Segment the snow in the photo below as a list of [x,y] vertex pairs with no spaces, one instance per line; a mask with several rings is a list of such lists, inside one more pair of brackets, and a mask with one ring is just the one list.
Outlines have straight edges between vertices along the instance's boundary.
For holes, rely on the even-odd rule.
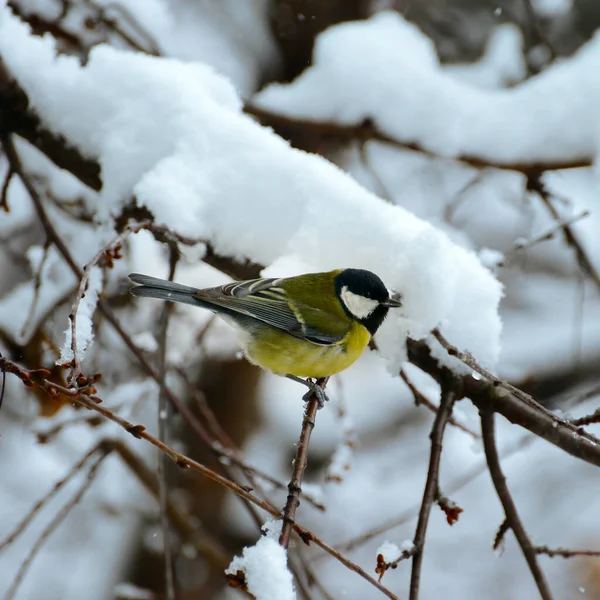
[[234,575],[240,570],[244,573],[248,591],[258,600],[296,600],[291,572],[287,569],[287,552],[277,541],[276,537],[278,528],[267,529],[267,535],[260,538],[254,546],[244,547],[242,557],[235,557],[225,573]]
[[[581,268],[562,236],[513,253],[517,239],[530,240],[556,225],[545,206],[527,190],[522,173],[476,168],[443,157],[472,152],[492,160],[591,159],[597,154],[598,39],[523,83],[521,36],[512,24],[496,28],[480,62],[441,67],[429,39],[399,16],[386,12],[367,21],[330,28],[318,37],[314,65],[290,85],[270,85],[255,102],[285,114],[354,124],[369,116],[382,131],[441,152],[435,157],[370,140],[330,154],[339,169],[319,157],[299,152],[242,114],[242,105],[263,78],[272,50],[264,2],[250,2],[236,12],[236,0],[190,3],[183,0],[124,0],[123,5],[148,29],[168,58],[153,58],[103,45],[93,50],[86,67],[56,52],[51,39],[32,37],[7,10],[0,12],[0,56],[19,77],[48,128],[64,135],[102,165],[105,184],[100,194],[89,190],[22,141],[16,140],[21,160],[43,198],[49,217],[81,267],[115,234],[113,218],[134,194],[162,223],[210,243],[222,253],[265,263],[265,276],[280,276],[347,265],[371,268],[404,296],[405,309],[390,316],[377,340],[381,352],[367,351],[349,370],[333,378],[328,388],[331,403],[317,415],[303,490],[327,507],[325,513],[303,500],[297,520],[334,546],[391,522],[396,525],[344,554],[372,573],[374,555],[387,538],[386,556],[411,549],[429,456],[432,413],[414,406],[412,395],[397,374],[405,333],[421,337],[437,324],[452,343],[475,354],[502,375],[517,383],[565,374],[595,381],[600,347],[600,303],[595,287],[582,281]],[[489,549],[503,514],[485,468],[480,442],[448,426],[439,478],[442,491],[466,511],[452,529],[437,506],[432,510],[422,574],[423,597],[463,598],[465,592],[492,600],[535,597],[534,584],[512,535],[500,557]],[[136,550],[127,545],[145,543],[137,522],[145,498],[133,476],[109,458],[85,498],[42,550],[20,592],[24,600],[45,596],[71,600],[90,590],[98,600],[111,596]],[[600,493],[597,470],[532,437],[524,449],[522,431],[499,419],[497,436],[508,483],[533,543],[597,549],[600,532],[591,499]],[[30,200],[17,177],[7,195],[12,213],[0,215],[3,272],[0,305],[1,352],[12,352],[12,343],[26,344],[37,328],[59,349],[77,282],[53,247],[46,258],[38,302],[29,327],[21,332],[34,296],[34,274],[45,241]],[[52,421],[36,421],[37,400],[10,376],[0,423],[0,464],[19,464],[19,469],[0,470],[1,539],[82,453],[107,434],[125,436],[109,423],[93,429],[79,421],[43,447],[33,443],[33,433],[82,416],[67,406]],[[241,449],[248,463],[287,483],[304,408],[300,399],[305,390],[290,381],[264,373],[255,387],[234,388],[237,403],[255,398],[257,414]],[[98,393],[121,417],[156,428],[157,385],[134,370],[130,353],[110,327],[101,326],[85,358],[104,375]],[[155,352],[159,303],[125,302],[128,271],[168,275],[167,251],[145,231],[128,239],[123,259],[104,272],[107,294],[122,325],[144,351]],[[196,374],[206,365],[233,360],[238,347],[228,326],[217,319],[198,344],[211,315],[192,307],[176,306],[169,323],[167,362]],[[592,214],[572,226],[593,263],[600,268],[598,168],[550,172],[543,176],[565,221],[587,209]],[[295,597],[275,525],[237,560],[257,594]],[[298,545],[330,596],[356,600],[373,597],[374,589],[313,545]],[[593,596],[595,587],[589,563],[540,558],[556,598]],[[64,498],[51,505],[30,532],[0,557],[0,596],[41,531]],[[185,249],[176,280],[199,286],[221,285],[229,278],[200,262],[205,245]],[[258,530],[237,498],[228,493],[221,509],[231,539],[256,539]],[[410,560],[387,572],[384,583],[400,597],[407,597]],[[410,365],[403,365],[411,381],[436,404],[439,400],[438,384]],[[478,413],[466,399],[454,409],[458,420],[477,432]],[[27,5],[50,16],[59,2],[29,0]],[[287,491],[263,486],[274,506],[283,507]],[[598,396],[581,407],[560,406],[578,416],[597,409]],[[230,432],[240,404],[234,404],[222,424]],[[331,464],[343,470],[341,481],[327,482]],[[152,449],[128,436],[132,449],[141,453]],[[68,215],[75,205],[90,217],[85,221]],[[44,365],[55,361],[54,348],[44,349]],[[153,529],[149,539],[159,551],[160,538]],[[219,590],[221,598],[237,597],[237,591]],[[194,452],[177,438],[173,443],[184,452]],[[183,489],[173,496],[191,506]],[[341,396],[345,407],[342,420],[336,410]],[[0,156],[0,176],[6,174],[6,161]],[[180,394],[180,380],[168,382]],[[193,571],[205,574],[201,561]]]
[[[76,327],[75,331],[77,346],[77,359],[82,360],[85,355],[86,350],[90,347],[94,338],[92,319],[94,315],[99,295],[102,290],[103,280],[102,271],[99,267],[95,266],[88,271],[88,285],[84,295],[79,304],[76,315]],[[61,355],[56,364],[63,364],[72,361],[74,357],[72,346],[72,336],[71,321],[65,331],[66,338],[63,346],[61,350]]]
[[397,560],[401,556],[402,552],[399,547],[395,544],[386,540],[376,551],[376,555],[383,555],[383,560],[387,563],[391,563]]
[[563,15],[569,12],[573,6],[573,0],[532,0],[532,4],[535,11],[540,17],[555,17]]
[[379,130],[400,141],[413,142],[434,153],[447,157],[476,156],[495,163],[554,160],[576,160],[595,156],[599,146],[599,127],[589,125],[597,122],[597,109],[600,99],[600,80],[587,76],[597,63],[600,52],[600,36],[595,36],[569,62],[558,62],[539,75],[514,88],[503,90],[484,90],[460,81],[440,67],[432,42],[414,25],[407,22],[396,12],[382,12],[366,21],[345,23],[332,27],[319,36],[313,50],[313,65],[291,84],[271,84],[252,100],[256,106],[281,114],[318,121],[330,121],[347,125],[356,125],[370,119]]
[[[471,253],[453,243],[447,235],[399,207],[381,201],[323,158],[291,149],[287,143],[240,112],[242,104],[231,84],[207,66],[132,54],[104,46],[94,47],[84,70],[73,58],[55,55],[50,40],[30,37],[26,28],[4,10],[0,24],[0,51],[30,96],[32,106],[55,131],[67,136],[89,156],[96,156],[102,166],[103,186],[96,215],[101,221],[118,212],[131,192],[156,215],[157,220],[186,235],[210,240],[218,252],[235,256],[246,256],[269,266],[268,272],[279,276],[294,274],[290,265],[303,265],[302,271],[316,271],[349,266],[368,268],[379,274],[388,286],[402,293],[404,308],[389,318],[378,339],[382,354],[392,361],[390,368],[396,371],[406,354],[398,340],[409,334],[420,339],[439,324],[452,342],[471,351],[484,363],[492,367],[498,357],[501,326],[497,313],[502,287]],[[420,33],[410,28],[412,44],[424,57],[432,48]],[[373,19],[390,33],[397,33],[398,23],[385,15]],[[282,190],[286,190],[285,210],[281,210]],[[253,205],[250,214],[243,207]]]
[[493,29],[487,42],[483,56],[478,62],[470,64],[447,65],[443,67],[444,72],[451,75],[457,80],[482,88],[499,88],[522,81],[526,77],[527,69],[523,54],[523,39],[521,31],[516,25],[507,23],[498,26]]

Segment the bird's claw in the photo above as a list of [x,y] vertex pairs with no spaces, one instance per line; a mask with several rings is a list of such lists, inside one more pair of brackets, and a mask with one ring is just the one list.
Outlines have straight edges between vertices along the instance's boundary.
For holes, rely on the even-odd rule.
[[327,401],[328,401],[328,397],[324,390],[318,385],[310,381],[307,381],[307,386],[309,387],[309,391],[304,394],[302,398],[305,403],[311,400],[313,396],[316,396],[318,403],[319,409],[322,409]]

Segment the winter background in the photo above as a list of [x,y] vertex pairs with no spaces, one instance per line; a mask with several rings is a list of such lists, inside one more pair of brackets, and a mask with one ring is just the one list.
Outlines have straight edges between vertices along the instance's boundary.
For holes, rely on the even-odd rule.
[[[0,351],[28,368],[52,367],[56,381],[64,381],[65,371],[53,365],[71,360],[69,312],[80,283],[42,227],[28,182],[79,269],[119,232],[128,217],[152,218],[195,243],[181,245],[174,279],[202,288],[231,280],[218,257],[261,264],[265,276],[282,276],[348,266],[370,268],[403,297],[404,309],[390,316],[377,337],[377,347],[329,384],[330,404],[318,413],[304,489],[325,511],[303,500],[297,519],[374,576],[377,554],[386,541],[404,548],[412,540],[427,470],[432,413],[417,405],[398,372],[400,367],[424,395],[437,404],[439,386],[405,361],[404,338],[422,339],[438,325],[449,340],[556,411],[576,416],[596,409],[600,374],[600,219],[596,157],[600,151],[600,36],[600,7],[594,1],[367,0],[12,0],[0,3],[0,133],[15,131],[6,74],[24,91],[44,128],[102,170],[85,182],[64,163],[60,169],[40,151],[41,143],[12,136],[25,178],[12,172],[6,154],[0,155]],[[95,455],[50,499],[15,540],[8,537],[39,500],[103,439],[122,444],[154,474],[158,460],[154,449],[94,415],[30,391],[9,376],[0,418],[0,598],[59,600],[164,597],[163,542],[158,502],[140,481],[140,470],[114,451],[94,469]],[[286,484],[302,419],[302,389],[292,382],[263,373],[242,359],[231,329],[205,312],[177,305],[170,316],[166,345],[169,385],[195,412],[199,407],[185,380],[204,398],[247,462]],[[156,433],[161,416],[170,445],[217,470],[215,456],[176,414],[158,407],[159,390],[106,319],[94,309],[99,296],[112,308],[127,335],[153,365],[159,357],[162,304],[128,296],[128,272],[169,276],[170,250],[146,230],[126,237],[120,256],[94,267],[77,322],[78,347],[86,374],[103,373],[97,391],[108,408]],[[480,438],[453,426],[447,430],[441,470],[441,489],[464,509],[455,526],[434,506],[424,556],[421,598],[512,600],[537,597],[533,581],[511,533],[498,552],[491,548],[503,514],[487,473]],[[534,544],[600,550],[600,479],[595,469],[503,420],[497,432],[509,485]],[[242,598],[244,593],[227,586],[224,571],[234,557],[260,540],[260,529],[238,497],[190,472],[166,465],[169,495],[193,531],[193,542],[174,532],[170,537],[178,598]],[[263,548],[270,572],[258,599],[384,597],[379,591],[314,545],[294,541],[290,551],[297,580],[295,596],[277,553]],[[557,599],[600,598],[600,560],[539,558]],[[381,582],[401,598],[407,597],[410,560],[385,574]],[[476,434],[478,413],[465,399],[454,408],[457,421]],[[263,483],[263,491],[276,506],[284,506],[285,492]],[[27,561],[32,565],[17,587],[14,579]],[[56,516],[75,504],[53,532]],[[546,195],[533,186],[539,171]],[[565,225],[578,241],[564,237]]]

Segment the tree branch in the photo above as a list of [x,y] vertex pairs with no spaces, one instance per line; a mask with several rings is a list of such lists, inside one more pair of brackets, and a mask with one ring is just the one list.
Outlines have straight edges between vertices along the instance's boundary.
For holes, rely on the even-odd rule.
[[[292,476],[288,485],[288,494],[286,503],[282,513],[283,515],[283,522],[282,529],[279,540],[280,545],[287,549],[292,528],[295,522],[295,515],[300,502],[301,485],[307,465],[308,452],[311,434],[315,424],[316,415],[319,408],[319,399],[314,392],[307,402],[297,449]],[[321,389],[325,388],[328,378],[324,378],[317,382]]]
[[451,389],[444,386],[442,390],[440,405],[430,434],[431,446],[429,465],[414,541],[410,586],[410,600],[417,600],[419,596],[421,570],[425,539],[430,513],[439,488],[439,469],[442,450],[442,444],[445,428],[449,421],[454,403],[457,399],[456,393]]
[[552,595],[546,580],[537,561],[536,552],[519,517],[518,512],[506,483],[505,477],[502,471],[496,445],[495,434],[494,413],[488,409],[480,408],[480,415],[484,448],[490,475],[506,516],[506,525],[512,529],[524,555],[539,591],[542,600],[552,600]]
[[[502,382],[490,374],[491,379],[473,377],[470,373],[464,374],[457,374],[439,363],[432,355],[426,341],[416,341],[409,338],[406,343],[409,360],[431,376],[441,384],[447,381],[453,382],[453,389],[460,390],[461,395],[469,398],[479,409],[493,407],[494,411],[506,418],[511,422],[524,428],[575,457],[600,467],[600,440],[582,429],[558,417],[540,405],[522,391]],[[459,357],[453,351],[453,355]]]

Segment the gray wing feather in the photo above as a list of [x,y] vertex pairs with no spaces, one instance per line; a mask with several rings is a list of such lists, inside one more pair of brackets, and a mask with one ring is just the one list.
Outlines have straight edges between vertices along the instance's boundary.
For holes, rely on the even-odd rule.
[[291,335],[323,345],[330,345],[341,341],[344,336],[329,336],[301,321],[291,307],[284,290],[280,285],[282,279],[258,279],[228,284],[219,288],[212,288],[198,291],[198,297],[206,302],[213,303],[253,318],[285,331]]
[[314,328],[308,326],[299,319],[290,306],[284,290],[280,285],[282,279],[258,279],[232,283],[213,288],[199,289],[141,274],[130,274],[129,279],[138,285],[132,288],[131,293],[135,295],[185,303],[204,307],[215,312],[227,314],[235,320],[237,315],[257,320],[282,330],[296,337],[309,340],[317,344],[328,345],[340,342],[343,336],[329,336]]

